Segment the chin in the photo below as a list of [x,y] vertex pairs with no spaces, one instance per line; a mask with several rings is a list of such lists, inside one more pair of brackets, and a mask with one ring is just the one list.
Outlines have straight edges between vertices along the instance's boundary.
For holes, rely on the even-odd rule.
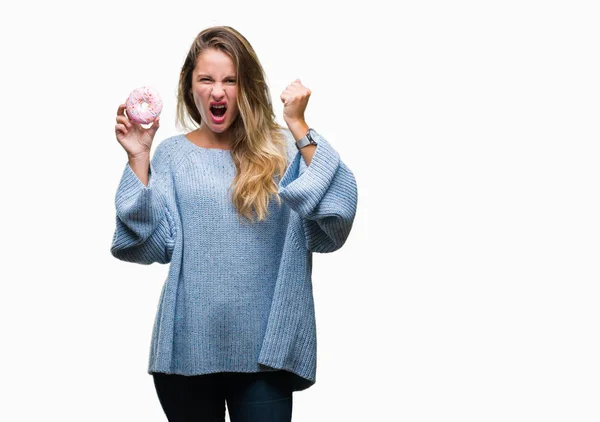
[[215,127],[211,126],[212,131],[216,133],[223,133],[230,129],[231,125],[226,125],[228,126],[223,126]]

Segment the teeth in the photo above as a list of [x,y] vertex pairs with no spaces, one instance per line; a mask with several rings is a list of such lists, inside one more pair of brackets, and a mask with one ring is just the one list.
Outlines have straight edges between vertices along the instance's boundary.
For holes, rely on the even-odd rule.
[[211,107],[216,108],[220,108],[218,109],[225,108],[225,105],[214,105]]

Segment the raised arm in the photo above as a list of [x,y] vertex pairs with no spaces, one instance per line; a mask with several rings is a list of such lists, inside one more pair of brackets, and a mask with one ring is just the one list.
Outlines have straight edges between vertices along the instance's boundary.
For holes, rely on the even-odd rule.
[[[357,207],[357,187],[355,177],[351,171],[341,159],[337,151],[318,133],[314,132],[317,136],[317,146],[308,167],[301,154],[298,150],[281,180],[278,191],[285,203],[302,217],[307,249],[312,252],[329,253],[341,248],[349,236],[355,216]],[[295,141],[290,133],[286,131],[290,148],[296,149],[294,145]]]
[[169,168],[169,161],[168,145],[163,141],[156,149],[155,153],[148,166],[148,184],[145,185],[132,168],[131,163],[127,162],[117,190],[115,199],[116,211],[116,228],[114,233],[110,250],[112,255],[120,260],[147,265],[156,262],[165,264],[170,262],[177,232],[175,220],[173,216],[175,207],[172,190],[171,175]]

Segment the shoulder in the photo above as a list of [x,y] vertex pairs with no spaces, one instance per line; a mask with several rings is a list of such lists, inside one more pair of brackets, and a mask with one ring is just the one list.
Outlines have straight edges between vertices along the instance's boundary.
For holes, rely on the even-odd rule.
[[[153,145],[154,151],[152,156],[152,160],[156,166],[166,169],[174,167],[178,161],[177,157],[183,154],[178,153],[186,146],[181,142],[185,140],[182,135],[175,135],[166,138],[157,143],[155,147]],[[156,137],[153,143],[157,141]]]
[[[186,139],[184,134],[178,134],[180,135],[175,135],[165,138],[159,142],[157,144],[154,148],[154,153],[153,157],[160,159],[166,159],[166,161],[171,161],[174,165],[181,160],[181,158],[185,156],[189,146],[190,141]],[[156,142],[157,138],[153,141]]]
[[160,154],[170,154],[175,147],[178,142],[181,135],[175,135],[162,140],[156,144],[154,155]]

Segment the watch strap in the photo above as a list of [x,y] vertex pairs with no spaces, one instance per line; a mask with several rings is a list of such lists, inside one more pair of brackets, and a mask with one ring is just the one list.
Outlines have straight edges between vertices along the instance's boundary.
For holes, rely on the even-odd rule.
[[317,145],[317,143],[315,140],[316,137],[312,128],[311,129],[310,127],[308,132],[305,136],[300,139],[296,141],[296,146],[298,150],[308,145]]

